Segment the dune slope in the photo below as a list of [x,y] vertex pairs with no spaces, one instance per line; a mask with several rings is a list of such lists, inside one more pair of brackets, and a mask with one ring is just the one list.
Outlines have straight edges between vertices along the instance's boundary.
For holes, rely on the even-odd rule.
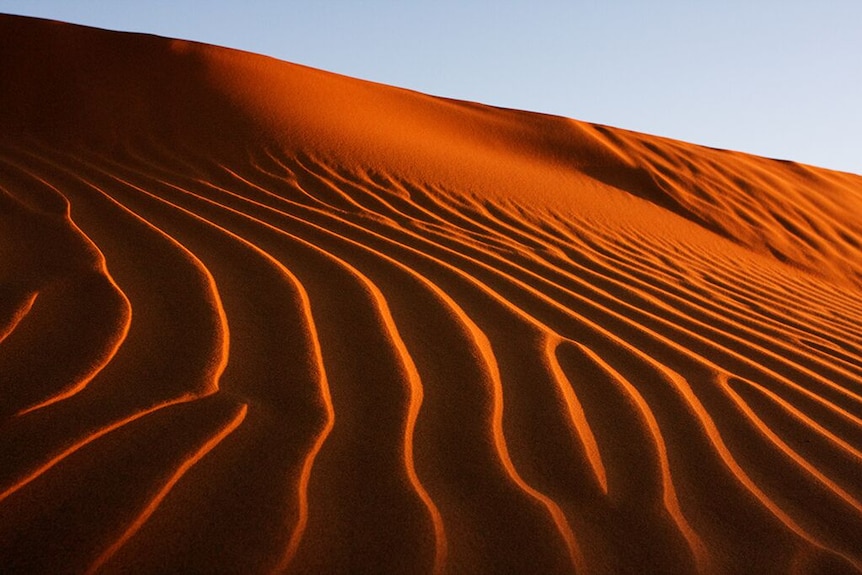
[[862,177],[694,145],[568,119],[441,99],[214,46],[0,15],[0,566],[14,573],[862,573]]

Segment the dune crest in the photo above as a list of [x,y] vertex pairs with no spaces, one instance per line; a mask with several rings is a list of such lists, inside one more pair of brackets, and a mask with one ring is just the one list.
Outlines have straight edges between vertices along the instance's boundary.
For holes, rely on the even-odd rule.
[[372,573],[862,573],[862,177],[555,117],[427,96],[224,48],[0,14],[0,384],[0,566],[15,573]]

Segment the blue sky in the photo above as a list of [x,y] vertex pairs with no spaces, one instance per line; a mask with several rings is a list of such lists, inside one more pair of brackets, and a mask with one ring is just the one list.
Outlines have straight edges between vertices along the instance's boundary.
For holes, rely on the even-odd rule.
[[319,68],[438,95],[560,115],[725,148],[808,163],[862,174],[862,0],[624,0],[514,1],[251,0],[239,1],[211,0],[0,0],[0,12],[38,16],[120,30],[145,32],[244,49]]

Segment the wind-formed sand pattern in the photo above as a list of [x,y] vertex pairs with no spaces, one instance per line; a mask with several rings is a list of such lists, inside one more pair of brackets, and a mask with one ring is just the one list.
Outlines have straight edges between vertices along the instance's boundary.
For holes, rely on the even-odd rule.
[[0,38],[0,571],[13,573],[860,573],[862,563],[862,178],[553,117],[431,97],[222,48],[2,15]]

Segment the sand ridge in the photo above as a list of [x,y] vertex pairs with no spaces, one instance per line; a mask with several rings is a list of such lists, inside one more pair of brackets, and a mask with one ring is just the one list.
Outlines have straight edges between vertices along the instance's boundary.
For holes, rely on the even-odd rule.
[[384,573],[862,573],[862,219],[862,177],[720,150],[563,118],[436,98],[237,51],[176,40],[0,15],[0,390],[0,562],[9,572],[130,573]]

